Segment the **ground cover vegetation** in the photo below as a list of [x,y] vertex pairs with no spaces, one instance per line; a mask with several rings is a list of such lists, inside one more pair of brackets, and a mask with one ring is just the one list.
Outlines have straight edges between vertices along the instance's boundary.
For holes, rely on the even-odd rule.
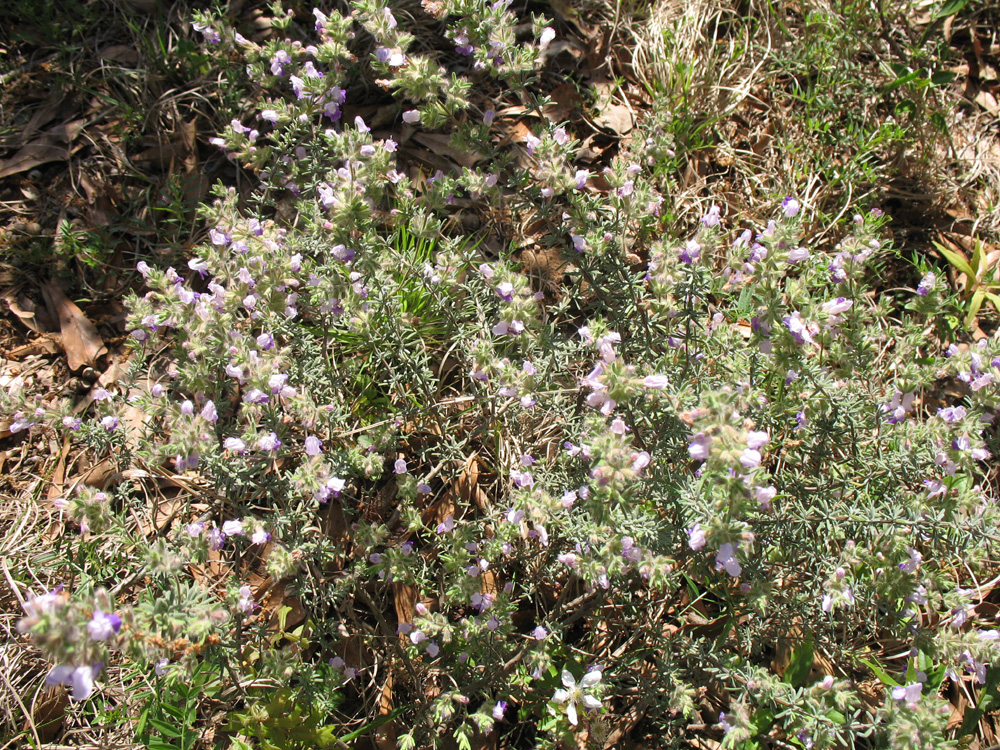
[[986,2],[689,2],[449,0],[192,5],[125,0],[54,4],[24,1],[5,9],[0,187],[4,207],[2,481],[0,704],[3,747],[292,748],[987,748],[994,743],[1000,643],[997,476],[1000,276],[999,11]]

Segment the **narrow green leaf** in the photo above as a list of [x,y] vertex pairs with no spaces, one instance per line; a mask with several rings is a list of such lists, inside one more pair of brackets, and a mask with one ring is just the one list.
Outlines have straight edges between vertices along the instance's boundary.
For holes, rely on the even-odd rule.
[[992,702],[993,696],[1000,681],[1000,665],[988,667],[986,681],[980,691],[980,698],[977,706],[967,708],[961,725],[958,730],[957,738],[971,733],[975,730],[988,705]]
[[907,667],[905,675],[905,683],[910,684],[917,681],[917,666],[913,658],[907,660]]
[[785,671],[783,680],[794,687],[798,687],[802,685],[808,676],[813,664],[814,652],[813,638],[809,636],[800,644],[793,649],[788,666]]
[[970,264],[978,279],[978,277],[983,257],[983,246],[981,241],[977,239],[974,244],[974,249]]
[[966,319],[966,327],[971,328],[973,322],[980,309],[986,293],[984,289],[978,288],[974,293],[971,300],[970,305]]
[[993,304],[998,311],[1000,311],[1000,296],[995,293],[989,292],[985,292],[985,295],[988,300],[993,303]]
[[178,707],[168,704],[161,704],[160,709],[167,714],[176,719],[179,723],[184,723],[185,719],[184,712]]
[[929,114],[929,119],[934,126],[943,134],[948,135],[949,133],[948,123],[947,119],[943,113],[939,111],[934,111]]
[[370,731],[379,727],[393,720],[405,711],[405,707],[397,707],[389,713],[379,717],[380,718],[366,725],[343,736],[340,741],[347,743],[362,736]]
[[930,81],[934,85],[943,85],[950,83],[956,79],[956,74],[949,71],[937,71],[932,74]]
[[932,20],[937,20],[955,15],[963,9],[968,4],[969,0],[947,0],[937,12],[932,16]]
[[882,684],[887,686],[894,687],[900,686],[900,683],[889,675],[881,666],[874,662],[863,658],[859,658],[859,661],[869,667]]
[[180,731],[170,724],[160,719],[149,717],[149,723],[163,735],[172,739],[180,738],[182,735]]
[[974,270],[962,256],[937,242],[933,242],[933,244],[946,260],[958,270],[970,277],[970,281],[974,281],[976,275]]
[[768,734],[775,719],[775,712],[768,708],[762,707],[755,712],[752,720],[757,734],[764,735]]
[[920,78],[919,71],[913,71],[894,80],[887,85],[883,93],[887,94],[904,85]]

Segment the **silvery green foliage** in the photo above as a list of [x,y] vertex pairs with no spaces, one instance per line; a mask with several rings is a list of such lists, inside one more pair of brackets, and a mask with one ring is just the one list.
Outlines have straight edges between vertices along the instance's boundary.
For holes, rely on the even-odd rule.
[[[485,100],[476,82],[524,87],[552,30],[537,18],[532,41],[516,37],[509,4],[441,0],[437,29],[469,60],[463,75],[450,74],[383,1],[354,3],[353,15],[315,13],[315,29],[300,39],[254,44],[211,17],[197,20],[208,44],[239,64],[260,92],[254,106],[214,141],[253,172],[260,188],[241,201],[222,188],[206,209],[207,236],[184,269],[139,265],[149,291],[129,302],[138,378],[109,395],[87,428],[121,436],[138,461],[199,481],[210,509],[178,518],[166,539],[148,546],[149,586],[120,637],[128,658],[178,677],[203,658],[223,665],[227,679],[300,686],[331,664],[362,720],[391,668],[397,705],[410,703],[399,747],[422,747],[444,738],[536,725],[550,747],[584,724],[597,737],[639,702],[664,737],[681,733],[694,711],[716,718],[697,685],[726,700],[717,727],[731,748],[775,731],[809,748],[854,745],[873,734],[913,747],[943,747],[942,681],[971,673],[980,683],[997,657],[997,629],[976,612],[999,516],[987,464],[994,450],[1000,347],[992,340],[945,347],[928,334],[948,302],[933,278],[915,292],[873,295],[870,284],[891,252],[879,211],[856,215],[833,248],[812,241],[803,205],[790,196],[764,227],[712,206],[686,236],[672,236],[664,164],[674,154],[655,121],[599,174],[573,167],[578,143],[565,125],[536,125],[523,143],[501,147],[494,116],[507,102]],[[517,246],[489,260],[453,221],[463,206],[489,205],[540,228],[537,242],[566,264],[553,289],[519,268]],[[416,178],[400,170],[398,133],[404,127],[450,132],[479,152],[475,166]],[[272,579],[294,587],[309,611],[296,647],[275,639],[241,562],[265,554]],[[345,119],[353,80],[367,77],[397,97],[400,118],[386,131]],[[98,658],[66,637],[37,601],[25,626],[59,665],[89,666]],[[907,656],[888,667],[883,707],[873,712],[858,698],[867,644],[888,641]],[[91,534],[111,533],[108,509],[91,493],[65,500],[68,516]],[[64,405],[22,411],[23,428],[74,430]],[[221,560],[232,573],[221,588],[190,581],[191,565]],[[770,670],[773,645],[793,643],[792,666]],[[963,383],[961,403],[937,398],[943,383]],[[832,674],[810,672],[814,652],[832,663]],[[114,421],[132,405],[144,421]]]

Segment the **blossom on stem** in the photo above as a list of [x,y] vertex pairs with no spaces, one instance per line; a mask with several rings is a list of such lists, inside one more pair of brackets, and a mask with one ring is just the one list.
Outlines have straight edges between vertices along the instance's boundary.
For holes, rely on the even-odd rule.
[[107,614],[99,610],[96,610],[91,620],[87,625],[88,632],[91,638],[96,641],[106,641],[113,635],[119,632],[122,625],[122,618],[115,613]]
[[577,705],[582,703],[585,708],[593,710],[600,708],[602,704],[599,699],[587,692],[599,684],[603,673],[599,670],[588,672],[578,683],[569,670],[563,669],[561,676],[563,688],[556,690],[552,701],[561,704],[566,704],[566,711],[570,724],[574,726],[578,725],[578,716]]
[[892,697],[898,701],[904,702],[908,708],[913,708],[921,700],[922,694],[922,684],[918,682],[912,682],[902,686],[897,686],[892,689]]
[[736,556],[736,547],[731,543],[727,542],[721,546],[716,556],[715,563],[716,570],[720,571],[724,569],[731,577],[737,577],[741,574],[742,570],[741,566]]
[[801,204],[796,199],[790,196],[786,196],[781,203],[783,213],[786,218],[793,218],[800,212]]
[[45,678],[46,684],[51,685],[57,685],[61,684],[71,686],[73,700],[80,701],[85,700],[91,696],[94,690],[94,678],[102,665],[86,665],[76,666],[64,664],[54,667]]

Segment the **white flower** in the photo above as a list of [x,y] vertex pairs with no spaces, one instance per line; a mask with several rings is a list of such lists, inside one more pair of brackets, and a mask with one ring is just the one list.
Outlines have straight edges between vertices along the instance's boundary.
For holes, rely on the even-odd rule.
[[598,670],[587,672],[578,684],[569,670],[563,669],[561,677],[564,688],[556,691],[553,697],[553,701],[560,704],[565,703],[567,716],[571,724],[575,726],[578,722],[577,704],[581,703],[588,709],[594,710],[600,708],[602,704],[599,699],[585,691],[598,685],[602,678],[602,672]]

